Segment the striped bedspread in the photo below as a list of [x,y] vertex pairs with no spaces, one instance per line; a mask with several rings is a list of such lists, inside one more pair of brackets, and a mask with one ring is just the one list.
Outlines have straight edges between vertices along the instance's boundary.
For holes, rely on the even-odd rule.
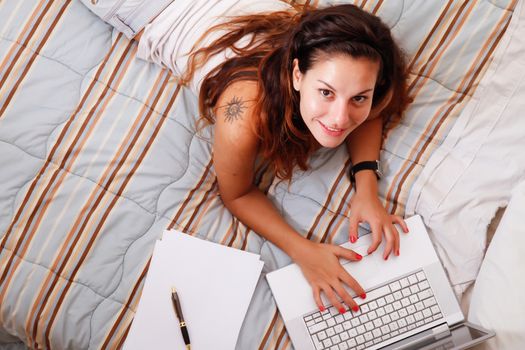
[[[165,228],[175,228],[212,241],[261,254],[265,266],[239,337],[237,349],[292,349],[263,274],[290,262],[289,258],[229,214],[220,201],[211,158],[211,128],[197,128],[196,96],[178,85],[167,71],[135,58],[137,46],[89,12],[80,2],[68,0],[0,0],[0,342],[9,335],[19,338],[31,348],[74,349],[114,349],[122,345],[138,304],[154,243]],[[382,153],[387,177],[379,185],[388,210],[403,215],[415,180],[446,136],[483,75],[509,23],[517,0],[466,1],[454,0],[361,0],[353,2],[381,16],[393,29],[410,59],[410,93],[415,99],[401,124],[388,130]],[[258,168],[256,182],[293,226],[311,240],[338,243],[347,240],[349,201],[353,191],[346,175],[349,162],[346,150],[320,151],[312,158],[312,170],[296,173],[290,184],[277,181],[265,168]]]

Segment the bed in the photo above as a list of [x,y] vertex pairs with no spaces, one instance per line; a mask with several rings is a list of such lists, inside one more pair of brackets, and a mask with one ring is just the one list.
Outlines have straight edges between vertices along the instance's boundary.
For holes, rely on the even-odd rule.
[[[195,124],[198,113],[195,93],[182,85],[165,69],[136,58],[137,46],[75,0],[3,0],[0,7],[0,348],[109,349],[122,347],[139,301],[154,244],[165,228],[174,228],[207,240],[260,254],[265,264],[237,343],[237,349],[292,349],[264,275],[291,262],[285,254],[231,216],[219,200],[211,156],[211,128],[198,129]],[[525,345],[525,326],[520,317],[503,318],[505,312],[525,311],[516,293],[499,302],[497,310],[490,303],[491,284],[503,279],[512,291],[523,283],[512,266],[523,262],[519,249],[520,233],[517,229],[525,169],[523,108],[525,64],[525,9],[519,0],[441,1],[400,1],[365,0],[354,3],[382,17],[392,28],[409,58],[411,96],[415,98],[400,125],[388,128],[381,155],[387,176],[380,182],[380,193],[389,211],[401,215],[421,214],[458,297],[464,297],[465,313],[476,322],[496,330],[498,336],[485,347],[493,349],[518,349]],[[290,184],[276,180],[264,167],[257,170],[256,181],[290,223],[311,240],[340,244],[347,240],[349,204],[353,189],[345,173],[350,163],[345,149],[315,153],[308,172],[297,171]],[[506,207],[512,197],[513,209],[506,211],[500,225],[491,224],[498,209]],[[489,225],[496,232],[492,241],[499,244],[485,254]],[[514,230],[513,239],[501,238]],[[368,233],[365,227],[360,227],[360,235]]]

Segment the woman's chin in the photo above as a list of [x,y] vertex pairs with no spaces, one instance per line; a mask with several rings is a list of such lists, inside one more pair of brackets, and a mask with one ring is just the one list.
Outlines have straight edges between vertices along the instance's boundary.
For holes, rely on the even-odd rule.
[[313,135],[315,139],[320,146],[324,148],[336,148],[340,146],[345,140],[349,133],[350,132],[342,132],[336,133],[334,132],[330,133],[323,130],[317,130]]
[[321,147],[326,148],[333,149],[338,147],[342,144],[344,140],[321,140],[317,139],[317,141]]

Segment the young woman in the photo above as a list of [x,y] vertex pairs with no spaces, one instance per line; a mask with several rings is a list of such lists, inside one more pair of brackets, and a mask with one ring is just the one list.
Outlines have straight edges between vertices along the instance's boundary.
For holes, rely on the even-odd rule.
[[[383,121],[391,115],[400,116],[407,104],[405,64],[400,50],[392,38],[389,28],[378,18],[352,5],[344,5],[316,8],[307,5],[291,7],[277,0],[220,0],[177,0],[170,5],[145,28],[139,43],[139,56],[166,66],[199,91],[200,110],[204,119],[214,125],[213,158],[220,194],[225,206],[241,221],[280,248],[296,262],[311,285],[316,303],[324,311],[321,292],[343,313],[347,306],[355,310],[359,307],[343,286],[348,285],[362,298],[366,297],[364,290],[339,263],[340,258],[357,261],[362,258],[354,252],[338,246],[309,241],[287,223],[265,195],[253,183],[255,161],[260,157],[271,166],[279,178],[289,181],[295,168],[308,169],[308,157],[320,147],[334,148],[346,144],[354,167],[364,171],[353,171],[355,190],[351,205],[349,240],[356,242],[358,222],[368,222],[372,230],[373,242],[367,252],[374,253],[384,236],[386,243],[383,256],[386,260],[392,254],[399,255],[399,235],[393,223],[397,223],[407,232],[406,225],[400,217],[388,214],[378,198],[376,173],[371,168],[355,166],[379,159]],[[193,30],[196,23],[202,30]],[[272,9],[279,11],[260,13]]]

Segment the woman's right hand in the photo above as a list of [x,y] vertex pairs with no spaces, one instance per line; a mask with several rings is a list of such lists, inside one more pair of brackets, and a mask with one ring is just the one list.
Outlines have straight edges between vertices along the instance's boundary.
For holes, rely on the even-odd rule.
[[303,274],[310,284],[312,288],[314,298],[319,310],[324,311],[325,307],[321,298],[321,293],[324,293],[330,302],[341,313],[345,313],[346,309],[340,299],[351,309],[355,311],[359,309],[357,304],[347,291],[342,285],[346,285],[352,289],[356,294],[362,298],[366,297],[365,291],[359,284],[343,267],[338,259],[343,258],[350,261],[358,261],[362,259],[360,255],[351,250],[335,245],[320,243],[316,243],[308,240],[304,240],[293,255],[292,258],[300,267]]

